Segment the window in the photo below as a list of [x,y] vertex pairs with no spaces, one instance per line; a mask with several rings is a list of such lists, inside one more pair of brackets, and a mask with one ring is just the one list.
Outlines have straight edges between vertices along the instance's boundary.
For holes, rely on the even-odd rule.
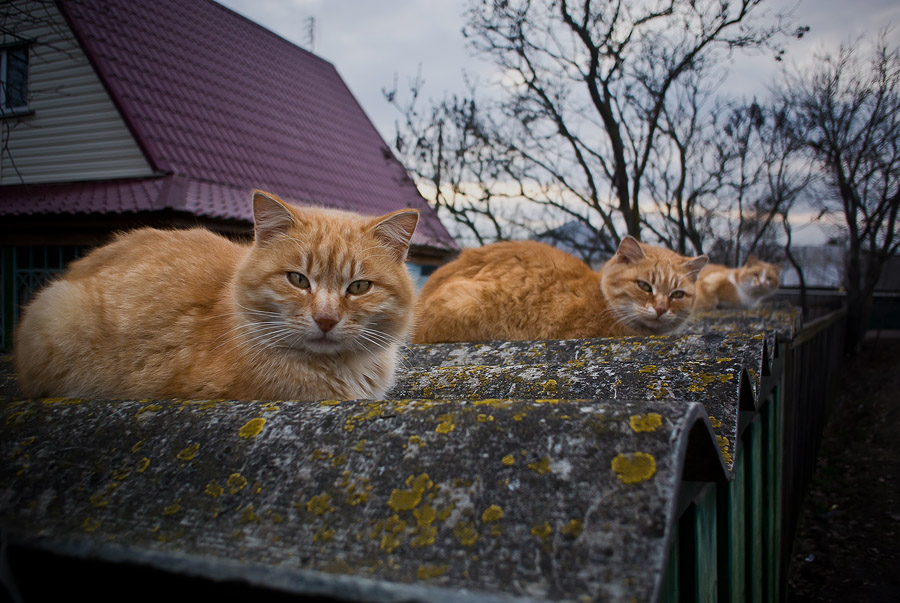
[[28,110],[28,47],[24,45],[0,47],[0,113],[6,114],[20,112]]

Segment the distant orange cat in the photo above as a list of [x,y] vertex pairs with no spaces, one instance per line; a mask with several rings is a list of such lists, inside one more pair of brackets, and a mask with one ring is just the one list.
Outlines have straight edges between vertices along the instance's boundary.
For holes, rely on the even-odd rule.
[[275,197],[259,191],[254,194],[255,242],[241,245],[203,229],[162,231],[147,228],[120,235],[111,243],[76,261],[62,278],[40,292],[26,310],[16,335],[15,358],[21,390],[28,396],[137,397],[224,399],[282,399],[365,398],[382,396],[392,384],[398,349],[410,329],[415,291],[404,263],[418,217],[416,210],[402,210],[377,218],[330,210],[293,207]]
[[708,257],[688,258],[659,247],[643,244],[626,235],[615,254],[598,273],[574,257],[548,245],[532,241],[505,242],[464,250],[457,259],[435,271],[424,286],[417,304],[412,343],[505,340],[569,339],[626,335],[671,333],[683,326],[692,313],[694,300],[694,282]]
[[733,269],[717,264],[709,264],[701,271],[697,284],[697,310],[706,310],[721,306],[753,307],[776,292],[780,284],[781,267],[775,264],[764,262],[751,255],[743,267]]

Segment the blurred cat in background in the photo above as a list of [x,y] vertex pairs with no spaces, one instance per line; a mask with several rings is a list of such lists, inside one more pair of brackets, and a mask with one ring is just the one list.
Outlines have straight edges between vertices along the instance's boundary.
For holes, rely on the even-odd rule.
[[39,292],[26,309],[16,335],[15,358],[20,386],[25,395],[127,398],[276,399],[370,398],[382,396],[393,383],[398,348],[408,335],[413,316],[414,288],[404,263],[418,217],[416,210],[402,210],[376,218],[341,211],[292,206],[260,190],[252,196],[256,239],[250,244],[239,244],[203,229],[165,231],[147,228],[125,233],[72,264],[63,277]]
[[731,269],[719,264],[709,264],[701,271],[697,284],[698,295],[697,310],[706,310],[721,306],[755,307],[762,300],[774,294],[780,285],[781,265],[760,261],[755,255],[750,255],[743,267]]
[[425,284],[416,306],[416,318],[412,339],[413,343],[507,340],[563,339],[672,333],[682,327],[693,313],[696,277],[709,259],[705,256],[690,258],[660,247],[646,245],[627,235],[611,259],[597,272],[580,260],[549,245],[532,241],[501,242],[463,251],[457,259],[439,268]]

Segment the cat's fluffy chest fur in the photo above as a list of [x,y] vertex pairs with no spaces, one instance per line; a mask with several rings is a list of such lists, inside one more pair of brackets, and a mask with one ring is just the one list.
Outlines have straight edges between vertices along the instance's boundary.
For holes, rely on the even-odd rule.
[[126,234],[75,263],[63,278],[40,293],[26,311],[17,335],[16,360],[21,386],[27,395],[273,399],[365,398],[382,396],[392,383],[398,348],[409,331],[414,291],[403,261],[418,215],[409,209],[376,219],[324,210],[300,210],[262,193],[255,194],[256,240],[252,246],[235,243],[203,230],[167,231],[145,229]]
[[661,334],[675,331],[685,323],[693,310],[693,284],[707,257],[687,258],[661,248],[641,244],[631,237],[626,237],[616,254],[598,273],[579,260],[550,246],[532,241],[504,242],[464,251],[459,258],[435,272],[424,287],[417,304],[413,343],[462,341],[562,339],[644,334]]

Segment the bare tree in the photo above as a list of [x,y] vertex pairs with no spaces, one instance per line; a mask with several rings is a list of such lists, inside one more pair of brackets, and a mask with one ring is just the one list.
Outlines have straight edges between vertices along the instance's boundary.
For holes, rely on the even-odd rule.
[[787,77],[783,96],[796,113],[797,132],[817,162],[834,199],[825,201],[823,209],[837,210],[843,217],[846,229],[847,250],[845,280],[849,316],[847,350],[855,351],[867,328],[873,293],[887,258],[897,253],[900,243],[897,233],[897,219],[900,208],[900,48],[888,45],[888,32],[884,31],[875,44],[869,57],[861,58],[860,43],[842,46],[837,53],[821,57],[814,69]]
[[[488,0],[471,3],[464,32],[476,52],[493,60],[504,75],[502,96],[486,100],[471,96],[446,100],[420,115],[438,120],[442,129],[407,131],[400,137],[405,144],[400,154],[409,163],[422,165],[418,147],[441,148],[440,158],[452,162],[477,152],[476,170],[460,172],[459,182],[479,182],[484,198],[525,200],[564,221],[574,221],[599,235],[604,230],[609,246],[616,246],[624,233],[639,236],[648,222],[644,216],[653,162],[668,161],[659,145],[681,147],[686,174],[693,173],[692,145],[673,136],[690,136],[690,126],[682,123],[698,117],[680,107],[686,97],[709,90],[701,84],[738,48],[769,48],[779,53],[778,43],[789,33],[802,34],[804,29],[789,32],[782,17],[764,13],[762,0],[711,0],[583,1],[574,6],[565,0]],[[690,198],[686,187],[681,187],[686,196],[672,208],[673,214],[687,209],[688,214],[673,224],[652,223],[655,234],[682,250],[692,243],[692,205],[699,197]],[[484,199],[470,196],[463,213],[472,214],[484,207]],[[450,136],[447,128],[477,127],[478,136],[462,136],[465,129]],[[517,224],[526,224],[540,213],[528,209]],[[488,186],[482,175],[496,175],[498,180]],[[449,139],[474,146],[446,146]],[[441,170],[442,184],[447,185],[445,170]],[[692,188],[704,191],[699,180]],[[446,196],[437,205],[449,206]]]

